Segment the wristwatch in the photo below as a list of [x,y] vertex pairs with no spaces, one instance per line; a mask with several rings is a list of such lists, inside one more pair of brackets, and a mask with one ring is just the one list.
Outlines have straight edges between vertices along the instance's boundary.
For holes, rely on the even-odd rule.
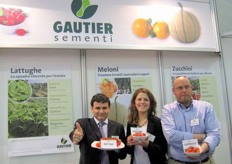
[[205,133],[202,134],[203,140],[207,137],[207,134]]

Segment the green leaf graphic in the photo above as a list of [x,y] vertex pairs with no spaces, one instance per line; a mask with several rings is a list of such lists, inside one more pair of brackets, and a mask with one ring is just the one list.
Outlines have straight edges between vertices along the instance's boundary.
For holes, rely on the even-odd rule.
[[4,13],[2,8],[0,8],[0,16],[3,16]]
[[96,11],[98,7],[97,5],[90,5],[92,6],[88,6],[85,10],[83,14],[82,19],[87,19],[93,16]]
[[95,13],[98,7],[98,5],[90,5],[90,4],[89,0],[73,0],[71,5],[71,9],[74,15],[79,18],[83,19],[87,19],[93,16]]
[[71,4],[71,9],[74,15],[77,16],[76,14],[78,10],[80,10],[82,6],[82,0],[73,0]]
[[89,0],[83,0],[85,1],[81,1],[83,2],[82,5],[81,9],[77,11],[76,15],[79,17],[82,17],[84,14],[85,10],[89,5],[90,7],[90,3]]
[[64,138],[62,138],[61,141],[62,144],[66,144],[67,142],[68,141]]

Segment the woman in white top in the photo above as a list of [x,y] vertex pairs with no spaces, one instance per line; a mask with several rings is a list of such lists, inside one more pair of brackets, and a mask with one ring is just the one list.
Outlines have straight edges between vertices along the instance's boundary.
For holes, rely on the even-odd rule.
[[[156,111],[157,103],[152,93],[148,89],[144,88],[138,88],[132,96],[131,103],[129,109],[127,128],[127,153],[131,155],[131,164],[166,164],[167,160],[166,158],[167,148],[167,143],[162,131],[161,122],[160,118],[155,115]],[[131,132],[131,127],[145,127],[148,137],[140,141],[134,141]]]

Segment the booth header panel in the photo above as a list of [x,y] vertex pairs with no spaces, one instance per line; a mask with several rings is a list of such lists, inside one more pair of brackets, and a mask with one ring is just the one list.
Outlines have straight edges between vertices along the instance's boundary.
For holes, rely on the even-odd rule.
[[161,50],[206,51],[219,51],[217,38],[217,34],[214,16],[211,1],[166,0],[164,3],[162,0],[149,1],[151,0],[144,1],[136,0],[120,1],[106,0],[108,1],[88,0],[65,0],[58,2],[54,0],[47,1],[43,0],[36,2],[29,0],[20,0],[16,1],[10,0],[3,0],[0,6],[0,41],[1,47],[23,47],[56,48],[78,48],[95,49],[99,48],[110,49],[140,49]]

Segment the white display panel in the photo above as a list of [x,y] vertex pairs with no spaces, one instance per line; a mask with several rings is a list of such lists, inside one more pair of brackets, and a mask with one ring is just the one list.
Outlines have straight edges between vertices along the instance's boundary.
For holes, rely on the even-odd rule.
[[[173,101],[172,87],[171,74],[171,66],[177,66],[181,67],[186,66],[192,66],[193,69],[212,73],[213,80],[209,82],[214,83],[216,88],[212,88],[209,92],[214,91],[212,92],[218,94],[213,96],[215,97],[217,102],[211,102],[215,107],[216,113],[221,125],[222,136],[221,141],[214,154],[214,158],[216,163],[231,163],[231,159],[230,144],[228,144],[230,141],[229,137],[227,117],[226,118],[227,113],[225,109],[227,104],[225,103],[224,98],[225,95],[223,94],[221,74],[220,60],[220,56],[216,54],[199,52],[198,53],[194,52],[163,52],[164,74],[165,83],[166,89],[166,96],[165,103],[169,103]],[[195,72],[201,72],[197,71]]]
[[[97,91],[97,84],[96,71],[97,67],[102,66],[117,67],[124,70],[125,73],[128,68],[129,71],[140,70],[149,70],[151,77],[152,91],[158,103],[157,110],[157,115],[160,116],[163,103],[168,103],[173,101],[173,97],[171,87],[171,66],[191,66],[201,71],[212,72],[215,79],[215,83],[216,87],[214,89],[217,93],[218,108],[216,110],[222,129],[222,139],[220,144],[217,148],[214,156],[216,163],[231,163],[231,158],[229,144],[230,140],[228,136],[229,131],[226,116],[226,104],[224,101],[224,96],[222,86],[220,62],[220,57],[213,53],[195,52],[173,52],[169,51],[165,52],[161,52],[161,65],[159,65],[159,58],[156,51],[121,50],[86,50],[86,73],[87,79],[86,83],[87,89],[87,101],[89,106],[82,105],[82,96],[81,75],[80,54],[78,50],[44,49],[0,49],[0,84],[1,82],[0,92],[2,96],[0,100],[0,115],[3,117],[0,120],[0,127],[3,127],[2,133],[0,133],[0,156],[4,164],[19,164],[23,163],[28,164],[32,161],[36,164],[46,163],[53,164],[71,164],[78,163],[79,159],[79,150],[78,146],[75,146],[75,151],[71,153],[65,153],[15,157],[9,158],[7,155],[8,151],[7,138],[7,86],[9,67],[13,65],[46,65],[52,68],[57,68],[60,66],[66,65],[70,66],[71,70],[73,94],[73,121],[83,116],[82,109],[86,110],[88,113],[88,118],[92,116],[90,109],[90,101],[92,97]],[[124,160],[120,161],[121,164],[125,164],[129,163],[130,158],[129,156]],[[161,81],[162,76],[164,81],[161,89]],[[162,97],[162,91],[165,93],[163,101]],[[163,74],[159,75],[160,69]]]
[[[148,71],[150,75],[151,79],[151,82],[147,82],[147,87],[152,90],[151,91],[154,95],[158,103],[157,110],[157,115],[160,115],[160,111],[162,106],[160,96],[160,83],[159,74],[158,59],[157,52],[155,51],[144,51],[110,50],[88,50],[86,54],[87,64],[87,79],[88,97],[89,101],[91,100],[92,96],[98,92],[98,85],[96,79],[96,72],[97,68],[102,66],[108,67],[106,66],[113,67],[118,67],[124,73],[132,72],[136,72],[136,70],[144,71]],[[89,112],[89,116],[91,116],[92,115],[90,109]],[[134,77],[132,76],[128,76],[132,78]],[[128,106],[125,107],[128,108]]]
[[79,51],[75,50],[56,50],[52,49],[48,50],[42,49],[1,49],[0,52],[0,81],[1,85],[0,89],[1,97],[0,103],[1,105],[0,115],[3,117],[0,121],[0,126],[2,127],[2,131],[0,135],[0,156],[4,164],[8,164],[10,163],[14,164],[25,163],[31,163],[32,160],[36,164],[44,163],[57,164],[71,163],[78,160],[79,153],[79,149],[75,145],[75,151],[67,153],[58,153],[47,154],[33,155],[21,157],[8,157],[8,149],[9,151],[8,142],[8,109],[7,99],[8,86],[9,68],[13,67],[22,66],[27,66],[44,67],[49,68],[49,70],[53,72],[53,69],[62,70],[64,66],[69,67],[71,74],[71,79],[72,97],[71,95],[72,103],[72,121],[71,125],[73,128],[74,121],[78,118],[82,117],[81,93],[80,74],[80,56]]
[[[156,51],[141,51],[121,50],[87,50],[86,54],[86,58],[87,76],[87,85],[88,105],[89,105],[88,109],[88,113],[89,117],[93,117],[90,108],[90,101],[93,95],[97,93],[96,71],[97,67],[102,66],[108,66],[113,67],[117,66],[122,69],[125,73],[128,68],[128,71],[139,70],[137,69],[144,70],[151,70],[151,80],[152,90],[151,90],[155,97],[157,101],[157,115],[160,116],[162,104],[161,102],[160,81],[159,71],[158,56]],[[120,160],[120,164],[128,164],[130,161],[130,157],[129,154],[125,160]]]

